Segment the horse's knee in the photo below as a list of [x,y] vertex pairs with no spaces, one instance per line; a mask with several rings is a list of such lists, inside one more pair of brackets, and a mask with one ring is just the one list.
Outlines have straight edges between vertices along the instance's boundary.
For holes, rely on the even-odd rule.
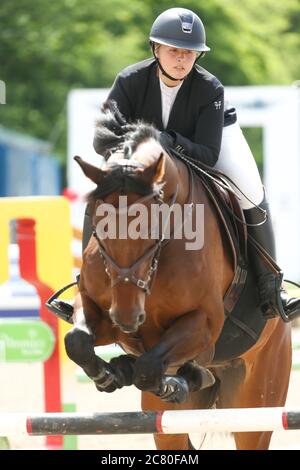
[[77,328],[72,328],[66,335],[64,340],[66,352],[69,358],[78,364],[82,364],[90,362],[94,358],[95,354],[94,351],[93,336],[85,331],[81,330]]

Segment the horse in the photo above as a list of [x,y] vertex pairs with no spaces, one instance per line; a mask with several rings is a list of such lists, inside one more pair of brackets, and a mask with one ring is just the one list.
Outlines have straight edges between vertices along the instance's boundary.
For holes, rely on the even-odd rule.
[[[278,318],[268,320],[256,344],[236,358],[212,367],[213,350],[225,323],[224,297],[234,278],[234,266],[216,211],[200,178],[196,178],[185,163],[171,155],[160,144],[158,131],[150,124],[142,122],[127,123],[113,104],[107,103],[97,123],[94,145],[98,153],[105,157],[105,165],[100,169],[78,157],[74,157],[84,173],[97,187],[88,195],[88,200],[94,231],[84,252],[78,292],[74,303],[73,327],[65,336],[65,347],[69,358],[79,365],[94,382],[98,390],[110,393],[118,388],[133,385],[140,389],[142,410],[198,409],[211,407],[230,408],[284,406],[287,394],[291,364],[291,327]],[[189,206],[192,222],[196,223],[196,205],[203,208],[201,224],[197,223],[197,230],[203,231],[204,243],[196,249],[187,249],[186,235],[177,238],[173,208]],[[117,229],[129,229],[130,224],[145,225],[148,236],[151,205],[167,207],[165,219],[157,224],[155,236],[128,237],[120,234]],[[272,432],[234,433],[236,449],[268,449]],[[154,435],[156,447],[162,450],[177,450],[192,449],[188,434],[158,434]],[[116,343],[127,353],[107,363],[95,354],[94,347]],[[104,236],[109,222],[104,216],[113,212],[117,219],[112,236]],[[145,210],[143,221],[134,219],[136,206]],[[178,229],[183,229],[189,217],[184,215]],[[126,198],[126,207],[121,206],[121,197]],[[119,219],[125,213],[128,219]],[[166,225],[170,231],[166,237]]]

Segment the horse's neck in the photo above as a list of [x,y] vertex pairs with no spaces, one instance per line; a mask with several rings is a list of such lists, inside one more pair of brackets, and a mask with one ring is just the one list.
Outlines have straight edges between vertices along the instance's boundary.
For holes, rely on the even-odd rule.
[[189,195],[189,177],[188,170],[185,164],[179,160],[171,157],[167,154],[166,161],[165,172],[165,176],[166,186],[168,187],[169,181],[173,186],[175,181],[178,185],[178,190],[177,201],[181,204],[185,203]]

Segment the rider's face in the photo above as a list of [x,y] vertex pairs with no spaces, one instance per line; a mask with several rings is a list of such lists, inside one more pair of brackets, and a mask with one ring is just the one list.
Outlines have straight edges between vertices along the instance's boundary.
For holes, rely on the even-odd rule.
[[[191,70],[197,57],[197,53],[191,50],[172,47],[164,45],[160,45],[156,51],[156,55],[160,62],[163,68],[170,76],[179,80],[185,77]],[[169,80],[167,84],[166,77],[161,75],[161,77],[166,84],[173,86],[177,83]]]

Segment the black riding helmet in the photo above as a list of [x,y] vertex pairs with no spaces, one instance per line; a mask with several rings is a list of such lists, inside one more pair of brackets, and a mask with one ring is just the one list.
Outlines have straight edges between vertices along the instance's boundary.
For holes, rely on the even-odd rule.
[[[181,8],[171,8],[159,15],[154,22],[151,29],[149,38],[153,54],[162,73],[170,79],[174,81],[177,81],[164,70],[159,61],[155,53],[155,44],[159,44],[196,51],[200,53],[197,59],[205,54],[205,52],[211,50],[206,44],[206,36],[203,24],[200,18],[190,10]],[[183,77],[182,81],[187,77]]]
[[198,52],[205,52],[211,50],[206,44],[206,36],[203,24],[200,18],[190,10],[179,8],[171,8],[159,15],[154,22],[151,29],[149,38],[151,42],[185,49],[194,50]]

